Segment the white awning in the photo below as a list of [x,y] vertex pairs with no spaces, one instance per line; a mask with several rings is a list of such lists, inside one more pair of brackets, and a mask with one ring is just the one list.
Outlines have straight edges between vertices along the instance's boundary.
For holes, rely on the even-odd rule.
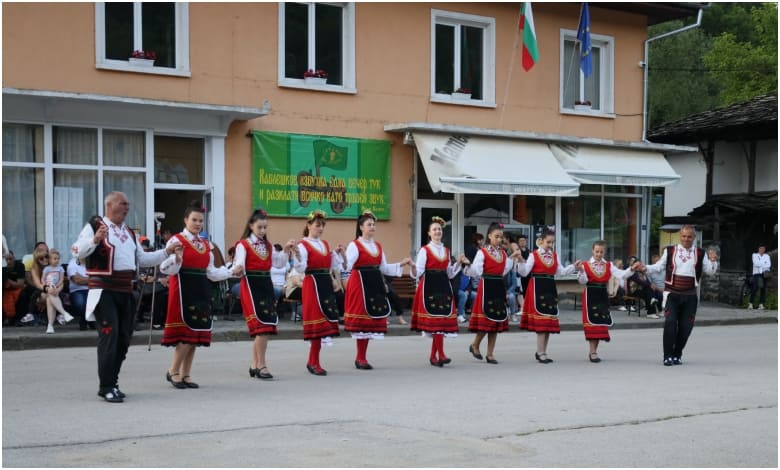
[[635,150],[615,148],[557,144],[550,143],[549,147],[556,159],[569,175],[577,181],[584,184],[651,186],[666,186],[676,183],[680,179],[661,153],[644,150]]
[[577,196],[579,187],[559,164],[545,143],[469,136],[414,132],[413,137],[432,190],[455,193],[506,194],[518,194],[548,196]]

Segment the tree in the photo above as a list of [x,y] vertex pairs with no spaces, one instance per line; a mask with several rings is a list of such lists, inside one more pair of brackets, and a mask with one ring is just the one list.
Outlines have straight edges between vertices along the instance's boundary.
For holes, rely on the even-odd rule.
[[[777,89],[777,5],[770,3],[712,3],[704,11],[701,27],[654,41],[650,43],[648,70],[648,124],[650,128],[694,114],[751,98]],[[672,21],[649,27],[648,38],[682,27],[682,21]]]
[[750,10],[753,28],[752,37],[746,41],[740,41],[738,35],[731,32],[725,32],[714,39],[711,49],[702,58],[711,75],[721,84],[720,104],[725,105],[750,99],[758,95],[765,94],[777,89],[777,7],[773,4],[762,4]]

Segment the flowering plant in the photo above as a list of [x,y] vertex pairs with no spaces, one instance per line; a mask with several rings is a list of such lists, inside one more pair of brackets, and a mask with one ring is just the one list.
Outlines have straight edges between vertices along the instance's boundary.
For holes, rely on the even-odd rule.
[[454,92],[456,93],[471,94],[472,92],[473,91],[469,88],[465,88],[461,87]]
[[591,106],[592,104],[590,100],[575,100],[574,104],[577,105]]
[[133,58],[143,59],[156,60],[157,58],[156,53],[153,51],[134,50],[131,56]]
[[309,69],[303,74],[304,78],[312,77],[319,78],[327,78],[328,74],[325,70],[319,69],[315,70]]

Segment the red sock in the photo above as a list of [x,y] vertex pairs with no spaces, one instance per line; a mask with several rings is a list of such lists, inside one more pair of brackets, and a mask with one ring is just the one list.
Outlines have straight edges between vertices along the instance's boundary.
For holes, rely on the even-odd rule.
[[359,339],[356,341],[357,345],[357,354],[356,361],[363,363],[368,362],[366,357],[368,344],[369,340],[367,339]]
[[433,341],[438,353],[438,356],[440,360],[446,359],[443,348],[443,344],[444,336],[441,334],[436,334],[432,336],[434,337]]
[[319,360],[319,356],[321,347],[321,340],[322,339],[319,338],[310,340],[310,344],[309,365],[316,366],[320,366]]

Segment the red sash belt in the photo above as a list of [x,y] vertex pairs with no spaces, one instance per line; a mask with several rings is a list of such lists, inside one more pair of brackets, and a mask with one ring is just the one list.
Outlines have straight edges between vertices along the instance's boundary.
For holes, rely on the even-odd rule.
[[102,289],[130,293],[132,292],[132,283],[136,276],[136,271],[132,270],[127,270],[123,271],[115,271],[109,276],[90,275],[88,281],[88,287],[91,289]]

